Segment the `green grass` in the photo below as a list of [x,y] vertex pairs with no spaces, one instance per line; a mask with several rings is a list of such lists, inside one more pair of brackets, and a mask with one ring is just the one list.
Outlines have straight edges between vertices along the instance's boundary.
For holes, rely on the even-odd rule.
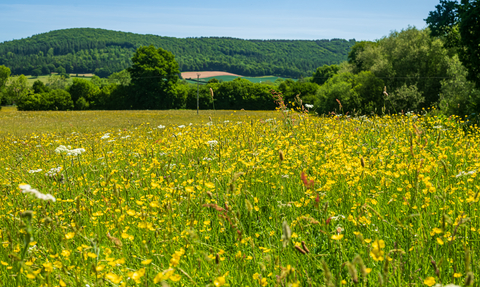
[[[474,286],[480,272],[478,261],[480,246],[479,196],[480,144],[478,128],[467,134],[456,119],[424,115],[369,117],[316,117],[292,112],[203,111],[199,117],[192,111],[160,111],[20,112],[7,108],[0,111],[1,132],[0,137],[0,281],[3,286],[163,286],[312,286],[433,286],[438,283]],[[48,193],[57,201],[43,200]],[[30,184],[35,191],[20,183]]]

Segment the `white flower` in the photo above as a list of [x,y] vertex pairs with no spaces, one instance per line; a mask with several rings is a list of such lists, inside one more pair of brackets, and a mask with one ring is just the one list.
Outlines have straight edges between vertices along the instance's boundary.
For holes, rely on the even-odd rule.
[[209,141],[207,143],[211,146],[209,147],[213,147],[217,145],[218,143],[218,141],[214,140]]
[[185,125],[181,125],[179,126],[177,127],[179,128],[185,128]]
[[471,175],[476,173],[477,171],[478,170],[474,170],[467,172],[461,171],[460,173],[456,175],[456,178],[467,175]]
[[102,139],[106,139],[110,138],[110,133],[107,133],[100,138]]
[[164,129],[166,127],[164,125],[160,125],[156,128],[160,129]]
[[337,216],[330,217],[332,218],[330,219],[337,221],[335,220],[345,219],[345,216],[340,214]]
[[27,172],[31,173],[35,173],[43,171],[41,170],[43,169],[39,169],[35,170],[30,170]]
[[58,168],[54,168],[50,169],[46,174],[45,172],[45,176],[52,177],[57,175],[62,169],[62,167],[56,167]]
[[84,149],[82,148],[73,149],[69,149],[71,148],[70,146],[66,147],[62,145],[61,145],[55,149],[55,152],[58,153],[65,153],[69,156],[70,155],[79,155],[87,150]]
[[202,159],[205,161],[210,161],[213,159],[206,157]]
[[50,194],[44,194],[35,189],[32,189],[30,185],[26,184],[19,184],[19,188],[22,189],[22,193],[30,193],[34,194],[37,198],[44,200],[51,200],[54,202],[57,200]]
[[314,105],[310,104],[305,104],[304,106],[308,109],[310,109],[314,107]]

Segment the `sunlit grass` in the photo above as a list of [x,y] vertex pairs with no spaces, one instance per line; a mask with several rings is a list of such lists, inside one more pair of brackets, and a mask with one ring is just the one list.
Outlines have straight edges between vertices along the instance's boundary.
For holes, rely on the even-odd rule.
[[[4,108],[0,113],[0,121],[19,128],[3,127],[0,145],[0,211],[1,246],[0,251],[0,281],[3,286],[148,286],[155,283],[173,286],[280,286],[429,286],[451,283],[468,286],[479,272],[477,257],[480,235],[478,216],[479,187],[477,173],[480,167],[478,130],[466,135],[455,120],[427,116],[343,117],[315,117],[294,113],[284,116],[281,112],[205,111],[198,117],[194,111],[64,112],[21,113]],[[57,201],[47,200],[52,195]]]

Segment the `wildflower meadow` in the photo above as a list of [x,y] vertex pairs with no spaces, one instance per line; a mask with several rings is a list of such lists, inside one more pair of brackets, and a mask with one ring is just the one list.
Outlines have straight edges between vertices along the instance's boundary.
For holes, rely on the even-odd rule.
[[[144,118],[142,122],[112,124],[109,112],[92,112],[81,117],[95,116],[92,129],[76,127],[74,123],[62,128],[45,128],[40,131],[23,131],[17,121],[15,132],[0,132],[0,286],[341,286],[475,286],[480,272],[477,257],[480,249],[479,198],[480,141],[477,127],[466,128],[458,118],[437,116],[430,113],[375,116],[313,116],[306,112],[209,112],[195,118],[190,111],[177,112],[167,123],[161,111]],[[47,112],[15,112],[4,110],[0,112],[0,123],[22,118],[43,119],[36,124],[53,127]],[[125,111],[125,118],[139,117],[136,111]]]

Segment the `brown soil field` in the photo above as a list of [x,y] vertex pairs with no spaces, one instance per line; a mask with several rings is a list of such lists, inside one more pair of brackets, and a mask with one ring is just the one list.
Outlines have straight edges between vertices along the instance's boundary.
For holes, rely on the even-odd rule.
[[181,73],[181,75],[183,79],[187,79],[192,78],[190,79],[195,79],[197,78],[197,74],[200,74],[199,78],[205,78],[217,76],[234,76],[241,77],[243,76],[231,73],[219,71],[200,71],[198,72],[185,72]]

